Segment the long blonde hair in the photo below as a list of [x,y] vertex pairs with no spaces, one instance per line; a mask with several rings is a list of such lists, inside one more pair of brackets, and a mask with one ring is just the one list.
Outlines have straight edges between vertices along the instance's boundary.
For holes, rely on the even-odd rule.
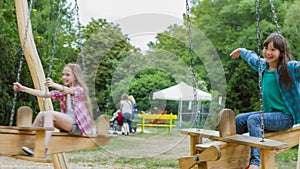
[[78,85],[82,87],[84,91],[84,96],[85,104],[88,109],[90,113],[91,118],[93,119],[92,106],[89,94],[89,90],[86,83],[81,67],[77,64],[70,63],[65,66],[65,67],[69,67],[72,71],[74,75],[74,78],[73,85],[76,86]]
[[128,97],[128,98],[131,102],[132,104],[136,104],[135,98],[131,95],[129,96]]

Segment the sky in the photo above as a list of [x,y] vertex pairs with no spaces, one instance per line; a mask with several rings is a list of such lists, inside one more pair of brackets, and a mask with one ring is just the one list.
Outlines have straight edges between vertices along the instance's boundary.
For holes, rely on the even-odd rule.
[[[185,0],[77,0],[79,7],[80,22],[84,25],[91,21],[91,18],[98,19],[100,18],[105,19],[109,22],[113,22],[120,25],[122,32],[128,36],[131,40],[131,44],[139,48],[143,51],[149,48],[145,45],[150,41],[154,41],[154,38],[157,33],[162,32],[167,29],[168,26],[175,24],[182,25],[183,21],[182,16],[186,9]],[[74,0],[67,0],[73,3],[76,1]]]

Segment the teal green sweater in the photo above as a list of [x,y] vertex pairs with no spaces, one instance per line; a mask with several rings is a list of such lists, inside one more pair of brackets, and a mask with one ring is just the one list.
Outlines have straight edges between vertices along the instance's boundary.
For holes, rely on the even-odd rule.
[[[300,123],[300,62],[298,61],[289,61],[287,64],[287,68],[292,80],[292,83],[289,89],[285,90],[285,85],[279,77],[278,71],[276,71],[276,80],[279,91],[282,97],[282,99],[289,111],[292,115],[294,120],[294,124],[296,124]],[[260,74],[261,73],[265,72],[268,66],[268,64],[265,60],[264,58],[259,59],[259,58],[257,54],[254,52],[249,50],[243,49],[241,49],[240,52],[241,57],[255,70],[258,71],[259,62],[258,61],[260,60],[260,64],[262,65]]]

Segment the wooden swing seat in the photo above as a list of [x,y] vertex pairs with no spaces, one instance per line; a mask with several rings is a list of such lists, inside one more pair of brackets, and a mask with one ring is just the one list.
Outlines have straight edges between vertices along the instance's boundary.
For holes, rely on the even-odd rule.
[[[108,145],[111,139],[116,137],[115,135],[111,135],[108,133],[109,125],[109,120],[106,116],[102,116],[98,118],[97,130],[97,134],[87,136],[77,135],[72,135],[68,133],[55,131],[54,132],[55,128],[40,127],[24,127],[27,125],[31,125],[32,110],[28,106],[23,106],[18,109],[17,116],[17,126],[0,126],[0,145],[6,145],[4,146],[0,146],[0,155],[34,162],[53,163],[54,167],[58,169],[64,168],[68,169],[68,165],[65,158],[64,153],[73,151],[80,150]],[[51,139],[49,145],[47,154],[53,158],[45,157],[45,135],[46,131],[53,131]],[[24,146],[34,148],[34,156],[29,156],[20,149]]]
[[[216,169],[220,168],[235,169],[239,169],[245,167],[249,163],[250,153],[250,147],[256,147],[261,149],[261,169],[275,169],[275,156],[280,153],[299,144],[300,126],[296,125],[292,128],[286,131],[265,133],[265,137],[264,142],[259,138],[252,137],[246,134],[242,135],[236,134],[235,118],[235,114],[232,110],[224,109],[219,114],[219,131],[206,130],[202,129],[184,129],[180,132],[190,136],[190,156],[180,158],[179,163],[181,169],[190,169],[197,165],[199,169],[208,169],[212,168]],[[220,158],[216,159],[216,155],[212,153],[210,147],[218,147],[220,150]],[[204,153],[207,154],[212,154],[210,158],[205,158],[205,160],[194,160],[200,155]]]
[[[24,154],[21,149],[22,146],[33,147],[35,148],[35,152],[34,156],[38,158],[44,158],[44,140],[45,140],[44,136],[46,131],[54,130],[54,128],[44,128],[40,127],[36,128],[32,127],[16,127],[0,126],[0,144],[5,146],[0,146],[0,155],[5,156],[16,156]],[[96,147],[108,145],[111,139],[117,137],[109,134],[93,135],[86,136],[78,135],[72,135],[67,133],[59,132],[53,132],[48,149],[48,154],[53,154],[73,151],[75,150],[79,150]],[[38,148],[42,146],[42,149]]]

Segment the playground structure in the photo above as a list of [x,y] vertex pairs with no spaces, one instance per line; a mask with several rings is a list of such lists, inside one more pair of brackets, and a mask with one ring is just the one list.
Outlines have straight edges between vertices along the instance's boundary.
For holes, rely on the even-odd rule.
[[[235,117],[235,113],[229,109],[224,109],[219,114],[219,131],[199,129],[191,128],[193,129],[184,129],[180,132],[190,136],[190,156],[181,157],[179,161],[179,165],[181,169],[188,169],[192,168],[205,169],[240,169],[248,165],[250,156],[250,147],[256,147],[261,149],[261,169],[275,169],[275,156],[284,151],[298,145],[300,140],[300,126],[298,125],[286,131],[265,133],[265,138],[263,142],[261,138],[257,138],[246,135],[240,135],[236,134]],[[298,155],[297,169],[300,169],[300,161]]]
[[[67,133],[53,132],[51,140],[49,145],[47,154],[52,156],[53,159],[45,158],[45,135],[46,131],[52,131],[56,129],[52,128],[39,127],[37,128],[31,127],[32,117],[32,110],[28,107],[22,107],[18,109],[17,116],[17,126],[0,126],[0,155],[10,157],[37,162],[52,162],[55,169],[64,169],[69,167],[63,153],[66,152],[108,145],[111,139],[116,137],[108,134],[109,126],[109,119],[105,116],[99,117],[97,126],[96,127],[97,131],[91,135],[87,136],[75,135],[71,135]],[[41,86],[44,86],[45,77],[39,56],[35,46],[31,28],[30,19],[28,15],[28,5],[26,0],[15,0],[16,12],[21,44],[23,45],[25,58],[27,62],[35,88],[44,91],[48,89],[42,89]],[[54,110],[50,99],[44,99],[38,98],[39,107],[45,110]],[[29,156],[25,156],[21,149],[22,146],[34,147],[34,157]]]

